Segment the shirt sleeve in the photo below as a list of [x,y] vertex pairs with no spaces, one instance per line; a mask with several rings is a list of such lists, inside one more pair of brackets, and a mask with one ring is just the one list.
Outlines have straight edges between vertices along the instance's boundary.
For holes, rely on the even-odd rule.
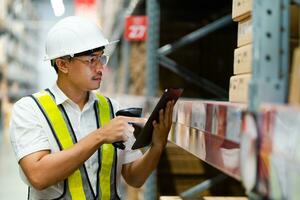
[[25,156],[38,151],[45,150],[50,150],[50,144],[46,133],[43,127],[40,119],[41,115],[40,111],[34,101],[29,97],[25,97],[18,101],[13,107],[12,113],[12,117],[10,123],[10,137],[12,146],[15,154],[18,161]]

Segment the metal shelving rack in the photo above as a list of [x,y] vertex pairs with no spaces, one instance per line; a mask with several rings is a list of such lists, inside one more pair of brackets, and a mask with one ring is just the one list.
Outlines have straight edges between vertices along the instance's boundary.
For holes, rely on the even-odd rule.
[[[253,76],[249,86],[249,105],[237,104],[226,102],[200,101],[179,101],[174,112],[174,122],[171,135],[169,139],[180,147],[186,150],[232,177],[243,182],[250,199],[299,199],[300,193],[297,188],[300,184],[300,173],[298,168],[300,161],[299,148],[296,144],[300,143],[299,129],[300,111],[299,107],[292,107],[284,105],[287,100],[288,87],[289,49],[289,7],[291,3],[300,4],[300,0],[253,0],[253,69]],[[198,30],[174,43],[158,48],[159,34],[159,0],[147,0],[147,12],[149,23],[147,66],[146,77],[148,77],[147,86],[148,95],[153,96],[157,82],[157,69],[159,63],[174,72],[185,72],[186,77],[195,80],[185,69],[169,59],[165,55],[183,45],[193,41],[210,32],[225,25],[232,19],[225,17],[216,22]],[[213,183],[223,179],[219,178],[203,182],[180,195],[184,197],[190,197],[206,188]],[[209,82],[202,82],[212,89],[214,85]],[[222,91],[214,88],[217,94],[222,95]]]

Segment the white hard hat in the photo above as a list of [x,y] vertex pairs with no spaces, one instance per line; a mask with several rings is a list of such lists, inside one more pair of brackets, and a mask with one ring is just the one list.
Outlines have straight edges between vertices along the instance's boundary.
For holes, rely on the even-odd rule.
[[69,55],[73,57],[75,54],[90,50],[111,44],[118,41],[110,42],[105,38],[100,28],[94,23],[86,19],[76,16],[71,16],[63,19],[58,22],[52,27],[47,36],[46,43],[46,54],[44,60],[50,60],[64,56]]

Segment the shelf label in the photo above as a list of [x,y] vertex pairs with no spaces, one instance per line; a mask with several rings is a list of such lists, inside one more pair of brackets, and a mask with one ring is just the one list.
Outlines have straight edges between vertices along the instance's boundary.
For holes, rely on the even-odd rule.
[[147,36],[147,17],[145,16],[127,16],[125,20],[125,29],[124,36],[127,41],[145,41]]

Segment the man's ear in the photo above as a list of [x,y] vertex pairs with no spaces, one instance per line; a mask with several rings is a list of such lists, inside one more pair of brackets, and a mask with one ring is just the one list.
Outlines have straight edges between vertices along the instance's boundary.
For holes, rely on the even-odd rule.
[[67,72],[68,74],[69,68],[68,64],[67,66],[67,61],[63,59],[58,58],[58,59],[55,60],[55,62],[57,66],[59,71],[61,71],[61,72],[66,74]]

